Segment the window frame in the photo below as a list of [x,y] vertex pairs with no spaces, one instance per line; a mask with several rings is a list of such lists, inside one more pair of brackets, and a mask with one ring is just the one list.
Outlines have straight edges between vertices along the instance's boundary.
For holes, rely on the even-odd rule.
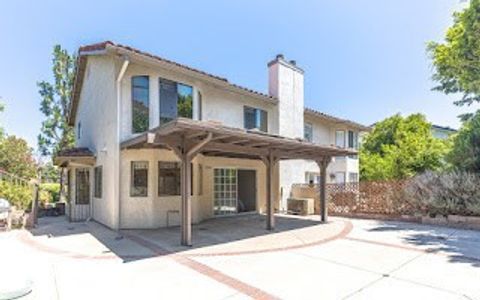
[[[136,197],[134,198],[141,197],[148,197],[149,175],[149,171],[150,167],[149,165],[149,161],[131,161],[130,168],[130,197]],[[134,185],[135,185],[135,175],[134,170],[135,170],[134,166],[135,164],[139,164],[142,163],[146,165],[146,182],[145,191],[146,192],[137,194],[133,192],[137,189]]]
[[[341,130],[337,129],[336,131],[335,129],[335,145],[336,147],[344,149],[346,146],[345,135],[346,137],[345,130]],[[339,141],[338,134],[341,133],[342,133],[343,137],[341,145],[339,145]]]
[[[163,197],[180,196],[181,194],[181,162],[171,161],[158,161],[157,164],[157,171],[158,175],[157,186],[157,193],[158,197]],[[171,194],[167,193],[163,193],[165,192],[160,189],[162,188],[161,183],[160,185],[161,180],[164,176],[161,171],[165,169],[160,166],[163,164],[167,164],[174,165],[177,167],[175,168],[169,168],[172,169],[178,169],[178,181],[178,193],[173,193]]]
[[[309,142],[313,142],[313,124],[310,122],[304,122],[304,139]],[[308,139],[307,135],[307,133],[308,131],[310,136]]]
[[94,197],[97,198],[102,198],[103,196],[103,166],[101,165],[94,167]]
[[[181,171],[182,163],[177,161],[158,161],[157,164],[157,196],[160,197],[164,197],[181,196]],[[160,189],[161,189],[160,181],[162,177],[161,173],[162,167],[161,169],[161,164],[174,164],[177,166],[178,170],[178,193],[172,194],[163,193]],[[190,163],[190,171],[191,191],[190,195],[193,196],[194,194],[194,167],[193,163]]]
[[[244,129],[250,130],[255,129],[256,129],[263,132],[268,132],[268,111],[260,108],[244,105],[243,115],[244,123]],[[248,110],[252,110],[254,114],[255,124],[253,127],[247,126],[247,120],[246,115]],[[263,127],[264,124],[265,128],[261,128]]]
[[[358,183],[359,181],[359,173],[357,172],[349,172],[348,175],[348,182],[351,183]],[[352,179],[352,175],[355,175],[355,179],[354,181],[350,180]]]
[[[131,86],[131,132],[134,134],[142,133],[146,131],[150,128],[150,76],[148,75],[136,75],[131,77],[130,88]],[[148,108],[146,129],[142,131],[142,128],[139,129],[135,127],[135,111],[134,106],[135,102],[140,102],[144,105],[143,101],[137,101],[134,95],[135,89],[146,89],[147,99],[146,104],[147,110]],[[147,80],[147,84],[146,88],[142,86],[136,85],[135,85],[134,81],[139,78],[142,78]]]
[[[160,77],[158,79],[158,98],[159,104],[158,108],[159,112],[159,124],[162,125],[167,123],[175,119],[180,117],[194,119],[194,96],[195,90],[194,86],[181,82]],[[170,117],[161,112],[164,110],[162,108],[162,84],[171,84],[175,86],[176,101],[175,105],[174,114],[176,115]],[[190,97],[191,95],[191,103],[190,108],[191,106],[190,116],[180,115],[179,110],[180,98],[179,85],[191,89]]]

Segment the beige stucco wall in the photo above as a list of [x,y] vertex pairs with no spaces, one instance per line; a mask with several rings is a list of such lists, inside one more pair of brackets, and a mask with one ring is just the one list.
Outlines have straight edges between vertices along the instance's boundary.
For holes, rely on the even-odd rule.
[[[358,132],[358,129],[341,124],[337,124],[313,117],[310,115],[305,115],[305,121],[313,125],[313,142],[316,143],[326,145],[335,145],[335,134],[337,130],[342,130],[346,132],[349,130]],[[345,178],[348,183],[348,173],[359,173],[359,162],[358,158],[353,158],[346,157],[342,158],[333,158],[327,170],[327,183],[334,183],[335,181],[331,175],[337,172],[345,172]],[[307,172],[319,173],[319,169],[316,163],[309,161],[304,161],[303,164],[299,164],[300,168],[299,169],[303,171],[303,175]]]
[[[122,150],[121,163],[121,228],[157,228],[167,226],[167,211],[172,210],[181,210],[181,196],[158,196],[158,161],[178,161],[173,152],[166,150],[141,149],[143,150]],[[197,223],[203,220],[213,217],[213,176],[214,168],[226,168],[251,169],[256,171],[257,193],[257,212],[264,212],[266,205],[266,188],[265,184],[266,170],[263,162],[255,160],[209,157],[198,155],[193,162],[194,171],[193,186],[194,192],[192,198],[192,222]],[[130,167],[132,161],[149,161],[148,197],[130,197]],[[203,195],[198,195],[199,191],[199,163],[203,169]],[[179,225],[179,215],[171,214],[170,225]],[[279,184],[275,182],[275,188]]]
[[[86,147],[90,149],[96,157],[96,165],[101,165],[103,168],[103,190],[101,199],[93,198],[93,168],[90,168],[90,176],[92,197],[91,200],[91,207],[92,217],[99,222],[113,228],[116,222],[115,197],[115,190],[116,186],[113,174],[116,164],[116,107],[116,102],[115,79],[117,68],[113,58],[106,56],[91,56],[88,60],[77,113],[75,126],[76,142],[76,147]],[[81,123],[81,133],[78,138],[78,124]],[[74,203],[74,192],[71,197]]]
[[[266,110],[268,113],[268,130],[272,133],[278,133],[277,114],[275,104],[242,94],[226,90],[184,74],[165,69],[161,67],[151,67],[143,65],[139,63],[131,62],[121,83],[122,89],[122,102],[121,139],[125,140],[133,137],[131,129],[132,120],[131,101],[131,80],[132,76],[149,75],[149,87],[150,129],[159,125],[159,78],[162,78],[178,82],[193,87],[193,118],[197,119],[218,121],[228,126],[243,128],[244,126],[243,108],[245,105]],[[197,94],[198,90],[202,96],[202,116],[199,116],[199,112]]]

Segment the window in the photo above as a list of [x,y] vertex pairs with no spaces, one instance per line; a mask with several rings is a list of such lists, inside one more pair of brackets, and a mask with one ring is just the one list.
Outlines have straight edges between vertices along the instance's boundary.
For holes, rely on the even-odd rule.
[[308,184],[315,184],[320,183],[320,175],[319,173],[311,172],[306,172],[305,175],[305,182]]
[[358,149],[358,132],[348,131],[348,147],[354,149]]
[[158,196],[163,196],[182,195],[180,190],[181,186],[181,178],[180,171],[181,163],[177,162],[158,162]]
[[305,123],[304,126],[304,139],[307,141],[312,142],[313,140],[313,125],[310,123]]
[[[177,196],[181,195],[181,162],[167,162],[159,161],[158,164],[158,196]],[[193,164],[190,164],[191,172],[190,171],[191,185],[191,195],[193,195],[193,187],[194,189],[193,180]]]
[[146,197],[148,194],[148,162],[144,161],[136,161],[131,163],[131,181],[130,196],[135,197]]
[[102,198],[102,194],[103,176],[103,171],[102,166],[96,166],[94,170],[94,197],[98,198]]
[[268,115],[266,111],[261,109],[245,106],[244,109],[244,128],[247,129],[258,129],[262,131],[267,132],[268,130]]
[[78,122],[77,127],[77,139],[80,139],[81,137],[81,130],[82,130],[81,126],[81,122]]
[[132,133],[140,133],[148,130],[149,126],[149,76],[133,76],[132,79]]
[[90,170],[82,168],[76,169],[76,192],[75,203],[81,205],[88,205],[90,202],[90,192],[89,171]]
[[164,79],[159,79],[160,115],[160,125],[164,124],[178,117],[192,118],[193,112],[192,106],[193,104],[193,87]]
[[345,148],[345,131],[341,130],[337,130],[336,132],[335,139],[335,144],[336,146],[341,148]]
[[335,175],[335,182],[338,184],[344,184],[345,182],[345,172],[336,172]]
[[349,172],[349,182],[355,183],[358,182],[359,178],[358,177],[358,173],[354,172]]

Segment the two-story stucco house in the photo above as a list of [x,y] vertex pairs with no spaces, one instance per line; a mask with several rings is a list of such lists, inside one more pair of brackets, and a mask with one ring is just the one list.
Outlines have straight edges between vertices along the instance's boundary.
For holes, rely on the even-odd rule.
[[[273,228],[273,211],[285,212],[292,183],[341,183],[358,181],[359,162],[356,153],[359,134],[369,128],[354,122],[341,119],[304,107],[304,71],[293,61],[288,61],[280,54],[268,64],[269,90],[267,95],[231,83],[227,80],[129,47],[107,42],[80,47],[70,112],[68,119],[76,134],[76,148],[63,151],[55,158],[56,163],[65,168],[68,180],[69,215],[72,220],[93,219],[113,229],[148,228],[182,225],[182,244],[190,244],[190,225],[208,218],[253,212],[268,213],[268,228]],[[322,217],[326,219],[326,206],[323,202]]]

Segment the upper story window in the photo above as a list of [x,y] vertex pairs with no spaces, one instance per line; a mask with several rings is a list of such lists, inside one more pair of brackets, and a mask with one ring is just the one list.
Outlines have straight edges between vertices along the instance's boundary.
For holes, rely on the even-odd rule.
[[160,121],[160,125],[164,124],[178,117],[192,118],[193,114],[193,87],[161,78],[159,81]]
[[133,76],[132,79],[132,133],[140,133],[148,130],[149,126],[149,76]]
[[268,130],[268,115],[266,111],[261,109],[245,106],[244,107],[244,128],[247,129],[255,129],[255,128],[265,132],[269,131]]
[[77,139],[80,139],[81,138],[82,128],[81,122],[78,122],[77,127]]
[[310,123],[305,123],[304,126],[304,138],[306,141],[313,142],[313,125]]
[[345,148],[345,131],[341,130],[337,130],[335,136],[335,145],[340,148]]
[[358,132],[350,131],[348,131],[348,148],[357,149],[358,149]]

